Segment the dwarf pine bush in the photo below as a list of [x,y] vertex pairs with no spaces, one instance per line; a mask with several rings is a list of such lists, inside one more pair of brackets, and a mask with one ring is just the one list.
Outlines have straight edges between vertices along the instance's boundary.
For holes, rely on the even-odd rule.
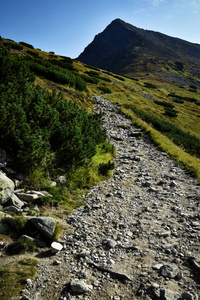
[[[75,102],[67,100],[62,94],[55,91],[51,92],[39,86],[34,84],[34,76],[30,69],[29,63],[22,57],[16,56],[12,56],[8,49],[0,48],[0,92],[1,96],[0,101],[1,106],[0,115],[0,144],[4,145],[4,149],[14,158],[18,167],[22,172],[26,173],[38,167],[47,168],[50,173],[52,169],[61,168],[65,170],[74,169],[83,164],[96,153],[96,146],[106,140],[106,134],[105,130],[101,128],[101,115],[97,114],[90,114],[84,109],[79,107]],[[76,78],[75,83],[81,88],[82,81]]]

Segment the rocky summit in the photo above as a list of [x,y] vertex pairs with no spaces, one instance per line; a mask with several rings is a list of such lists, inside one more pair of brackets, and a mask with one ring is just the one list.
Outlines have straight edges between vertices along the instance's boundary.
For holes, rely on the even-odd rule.
[[[138,28],[120,19],[115,19],[105,29],[104,31],[96,35],[94,39],[84,50],[77,59],[82,62],[92,66],[116,73],[131,76],[131,77],[138,76],[150,73],[155,75],[159,81],[164,78],[165,83],[171,77],[170,81],[175,82],[184,81],[182,77],[186,76],[189,83],[199,85],[198,78],[196,81],[195,77],[199,78],[200,70],[199,66],[200,60],[200,45],[192,43],[154,31]],[[181,76],[177,80],[177,72],[180,72]],[[190,74],[192,78],[183,73],[186,71]]]
[[22,291],[21,299],[49,299],[72,300],[79,299],[90,300],[97,299],[101,300],[111,299],[115,300],[128,299],[146,299],[177,300],[183,299],[198,300],[200,295],[200,255],[199,251],[200,229],[200,188],[199,183],[165,153],[156,148],[148,135],[132,125],[131,121],[121,113],[120,107],[112,104],[101,96],[97,96],[95,110],[105,112],[104,123],[111,141],[115,145],[117,152],[115,163],[116,168],[113,176],[94,187],[84,196],[85,206],[76,209],[65,221],[66,228],[60,242],[61,246],[56,253],[41,256],[38,266],[38,273],[33,282],[27,283],[27,288]]

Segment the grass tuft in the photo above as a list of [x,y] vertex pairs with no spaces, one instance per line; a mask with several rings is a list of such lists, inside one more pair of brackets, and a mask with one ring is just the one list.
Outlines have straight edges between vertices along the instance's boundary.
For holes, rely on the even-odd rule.
[[26,286],[26,279],[28,278],[33,279],[36,274],[36,266],[38,263],[37,259],[31,258],[26,258],[22,260],[21,259],[18,263],[16,262],[8,264],[7,264],[0,268],[0,299],[2,300],[15,299],[19,299],[21,290],[25,288]]

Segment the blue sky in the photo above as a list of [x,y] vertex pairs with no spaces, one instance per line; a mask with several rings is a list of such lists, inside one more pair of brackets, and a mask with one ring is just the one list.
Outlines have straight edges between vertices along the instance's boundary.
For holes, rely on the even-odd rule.
[[0,3],[0,35],[4,38],[8,38],[18,42],[22,41],[32,44],[35,48],[39,48],[47,52],[53,51],[57,54],[68,56],[75,59],[93,39],[95,35],[103,31],[108,24],[114,19],[119,18],[137,27],[161,32],[171,36],[178,37],[188,41],[200,44],[200,0],[84,0],[1,0]]

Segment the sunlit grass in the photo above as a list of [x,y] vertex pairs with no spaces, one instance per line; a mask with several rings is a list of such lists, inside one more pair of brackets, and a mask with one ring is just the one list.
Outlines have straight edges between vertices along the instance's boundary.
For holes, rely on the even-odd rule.
[[26,279],[33,279],[36,274],[36,266],[38,263],[37,259],[32,258],[28,258],[26,259],[20,260],[19,262],[15,262],[7,264],[0,268],[0,299],[2,300],[15,299],[19,299],[21,290],[25,288],[27,284],[26,283]]

